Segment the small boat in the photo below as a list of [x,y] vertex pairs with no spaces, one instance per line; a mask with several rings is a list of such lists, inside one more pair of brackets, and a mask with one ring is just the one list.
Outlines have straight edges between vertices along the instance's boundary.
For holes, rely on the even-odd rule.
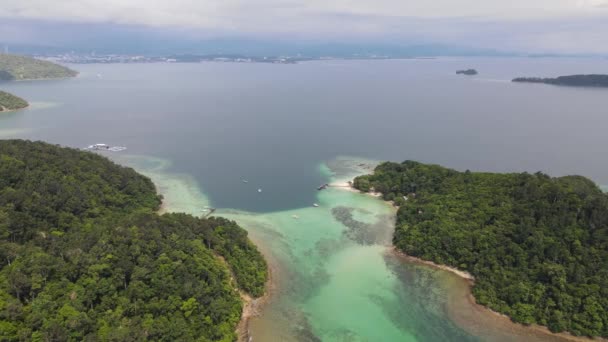
[[299,219],[299,216],[297,215],[292,215],[292,218],[297,219]]
[[101,143],[97,143],[97,144],[90,145],[89,144],[88,149],[95,150],[107,150],[111,147],[109,145]]
[[262,191],[261,187],[260,189],[257,190],[259,194],[260,193],[262,192]]
[[244,183],[248,183],[248,180],[242,179],[241,181]]
[[88,150],[103,151],[107,151],[118,152],[126,150],[128,148],[121,146],[112,146],[105,144],[101,143],[97,143],[97,144],[90,145],[85,149]]
[[319,207],[319,206],[316,202],[315,204],[314,202],[313,207]]

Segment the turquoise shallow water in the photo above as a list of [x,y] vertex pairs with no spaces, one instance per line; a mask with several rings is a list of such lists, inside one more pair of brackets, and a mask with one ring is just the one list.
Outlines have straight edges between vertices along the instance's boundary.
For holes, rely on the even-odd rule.
[[[509,78],[523,74],[549,76],[578,73],[596,73],[606,69],[607,60],[539,59],[441,59],[432,60],[315,62],[290,65],[234,64],[229,63],[78,65],[80,77],[70,80],[4,83],[1,88],[32,101],[28,110],[0,115],[0,138],[38,139],[76,148],[99,142],[129,147],[124,153],[106,155],[149,175],[165,196],[165,210],[204,215],[206,205],[219,208],[216,214],[238,220],[266,255],[273,268],[273,282],[268,303],[249,326],[255,341],[469,341],[528,341],[547,340],[471,305],[467,283],[448,273],[402,260],[390,251],[393,209],[382,201],[337,187],[317,193],[316,187],[325,182],[342,183],[356,174],[370,172],[370,162],[359,158],[335,158],[341,155],[400,161],[406,159],[437,163],[464,170],[549,172],[553,175],[584,174],[605,185],[608,181],[608,160],[588,157],[601,154],[608,141],[604,111],[606,91],[508,83]],[[466,79],[454,74],[454,70],[473,65],[484,75]]]
[[[257,341],[416,341],[447,340],[472,341],[476,339],[451,322],[442,306],[445,296],[435,283],[418,286],[419,278],[412,284],[405,284],[402,277],[412,270],[401,267],[390,251],[390,242],[393,230],[394,208],[379,199],[337,187],[316,193],[319,207],[312,206],[270,213],[253,213],[228,209],[218,209],[216,215],[234,219],[249,231],[255,241],[261,244],[272,260],[274,290],[260,317],[253,319],[250,326],[252,338]],[[168,211],[184,211],[200,216],[202,208],[210,203],[201,192],[193,191],[192,180],[185,175],[165,173],[168,163],[157,158],[127,157],[120,160],[150,176],[164,193]],[[335,184],[365,170],[355,168],[361,164],[370,165],[368,161],[362,161],[342,158],[319,166],[318,171]],[[416,272],[424,272],[424,268],[417,268]],[[429,276],[435,271],[427,269]]]
[[[312,206],[266,213],[256,213],[233,209],[217,208],[216,215],[235,220],[249,232],[250,236],[265,254],[272,270],[272,280],[265,304],[257,307],[258,315],[249,322],[248,331],[253,341],[493,341],[501,342],[530,341],[562,341],[562,339],[510,323],[508,319],[493,314],[472,304],[469,298],[469,283],[448,272],[406,260],[393,252],[391,246],[395,209],[378,198],[352,191],[342,185],[356,175],[370,171],[375,162],[349,157],[340,157],[318,165],[316,171],[331,184],[330,188],[316,193],[317,207]],[[154,157],[121,155],[113,158],[151,177],[165,197],[165,211],[186,212],[195,215],[205,215],[212,202],[204,193],[201,186],[187,174],[171,172],[170,161]]]

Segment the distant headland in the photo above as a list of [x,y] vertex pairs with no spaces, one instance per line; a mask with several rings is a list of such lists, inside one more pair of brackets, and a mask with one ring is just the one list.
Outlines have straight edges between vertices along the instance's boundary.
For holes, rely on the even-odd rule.
[[578,75],[562,76],[555,78],[522,77],[513,79],[512,82],[531,83],[542,83],[547,84],[567,86],[588,87],[608,87],[608,75],[594,74],[590,74],[588,75]]
[[456,74],[468,75],[470,76],[479,74],[477,73],[479,72],[475,69],[468,69],[464,70],[460,70],[456,71]]
[[0,112],[12,111],[21,109],[25,108],[29,106],[28,102],[21,98],[6,92],[0,90]]
[[79,73],[66,67],[50,62],[29,57],[9,54],[0,54],[0,81],[25,80],[31,80],[50,79],[74,77]]

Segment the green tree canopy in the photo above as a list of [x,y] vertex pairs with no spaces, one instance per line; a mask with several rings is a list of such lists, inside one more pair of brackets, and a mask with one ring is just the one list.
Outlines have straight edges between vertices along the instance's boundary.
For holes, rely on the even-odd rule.
[[6,92],[0,90],[0,112],[21,109],[26,107],[29,105],[26,101],[21,98]]
[[266,262],[247,238],[247,233],[234,222],[219,218],[200,219],[184,214],[156,215],[160,201],[150,180],[131,169],[119,166],[96,154],[39,143],[15,140],[0,141],[0,341],[40,340],[50,341],[231,341],[236,339],[235,328],[240,320],[242,305],[238,289],[257,297],[263,293],[267,274]]
[[401,163],[383,163],[376,168],[374,174],[356,178],[354,185],[365,192],[371,189],[381,192],[385,199],[401,198],[393,244],[407,254],[465,270],[473,274],[476,279],[473,292],[478,302],[511,317],[514,321],[526,324],[534,323],[547,326],[554,332],[567,331],[577,335],[599,336],[608,337],[608,197],[592,181],[580,176],[552,178],[544,174],[459,172],[439,166],[408,161]]
[[73,77],[77,75],[77,72],[68,68],[51,62],[24,56],[8,54],[0,54],[0,81],[42,79],[62,78]]

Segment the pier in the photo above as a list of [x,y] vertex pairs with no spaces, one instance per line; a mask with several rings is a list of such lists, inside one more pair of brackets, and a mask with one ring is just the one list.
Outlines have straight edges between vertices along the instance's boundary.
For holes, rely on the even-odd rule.
[[206,212],[200,216],[202,216],[202,218],[206,218],[212,215],[216,210],[216,208],[206,208],[201,211]]

